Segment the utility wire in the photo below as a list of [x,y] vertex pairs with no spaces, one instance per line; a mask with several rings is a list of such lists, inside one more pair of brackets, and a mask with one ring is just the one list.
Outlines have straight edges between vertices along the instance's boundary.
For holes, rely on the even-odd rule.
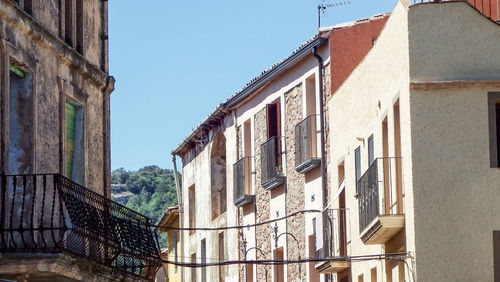
[[147,225],[150,227],[162,229],[167,230],[190,231],[212,231],[221,230],[236,229],[240,229],[254,227],[263,225],[283,220],[300,214],[309,213],[321,213],[321,210],[302,210],[290,214],[283,217],[270,220],[253,224],[245,225],[230,226],[222,227],[210,227],[212,228],[204,227],[190,227],[186,228],[180,227],[174,227],[159,225]]
[[309,258],[294,260],[233,260],[220,262],[206,263],[196,263],[174,262],[167,260],[162,260],[163,263],[175,265],[177,266],[194,268],[216,266],[232,265],[237,264],[244,264],[267,265],[284,265],[301,263],[312,262],[319,262],[342,261],[357,262],[373,260],[399,260],[404,261],[408,254],[409,253],[389,253],[385,254],[365,255],[345,257],[323,258]]

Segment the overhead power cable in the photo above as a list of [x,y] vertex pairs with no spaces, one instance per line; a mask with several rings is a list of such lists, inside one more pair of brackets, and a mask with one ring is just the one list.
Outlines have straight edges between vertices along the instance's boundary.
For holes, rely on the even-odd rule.
[[236,229],[240,229],[254,227],[263,225],[283,220],[300,214],[309,213],[321,213],[321,210],[301,210],[303,211],[298,211],[290,214],[283,217],[270,220],[253,224],[243,225],[232,226],[218,227],[185,227],[187,228],[179,227],[175,227],[160,225],[149,225],[149,227],[152,227],[167,230],[190,231],[214,231],[221,230]]
[[283,265],[303,263],[312,262],[319,262],[342,261],[357,262],[373,260],[404,260],[408,255],[408,253],[389,253],[385,254],[365,255],[345,257],[321,258],[309,258],[293,260],[230,260],[221,262],[205,263],[193,263],[177,262],[166,260],[162,260],[163,263],[170,264],[183,267],[195,268],[204,267],[219,266],[241,264],[269,265]]

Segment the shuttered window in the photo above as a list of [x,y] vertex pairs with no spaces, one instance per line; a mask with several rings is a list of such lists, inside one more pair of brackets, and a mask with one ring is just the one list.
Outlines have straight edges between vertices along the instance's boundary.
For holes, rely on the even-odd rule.
[[73,173],[74,159],[75,146],[76,112],[76,106],[66,101],[65,110],[65,125],[66,129],[64,158],[65,162],[65,170],[64,172],[67,177],[71,178]]

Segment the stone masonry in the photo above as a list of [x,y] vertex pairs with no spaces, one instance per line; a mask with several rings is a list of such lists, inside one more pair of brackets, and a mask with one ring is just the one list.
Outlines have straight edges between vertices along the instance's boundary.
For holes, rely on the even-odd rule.
[[[285,132],[286,154],[286,175],[287,179],[286,202],[286,211],[287,215],[297,211],[304,210],[304,194],[305,180],[304,175],[297,173],[295,169],[295,127],[303,118],[302,112],[303,96],[303,85],[300,84],[285,94]],[[287,237],[287,259],[292,260],[296,260],[300,258],[304,258],[306,241],[305,234],[305,217],[303,214],[287,219],[287,231],[295,236],[300,243],[299,246],[291,237]],[[287,276],[288,274],[288,281],[305,281],[306,277],[304,268],[301,269],[301,264],[292,264],[288,266]]]
[[[261,186],[260,149],[260,145],[266,141],[267,137],[267,124],[266,109],[265,107],[257,113],[254,118],[254,126],[255,138],[254,136],[255,148],[256,178],[256,222],[263,222],[269,220],[270,216],[270,193]],[[265,258],[257,251],[257,259],[260,260],[272,259],[271,236],[270,230],[268,225],[264,225],[256,227],[256,241],[257,247],[263,250],[265,254]],[[257,281],[271,281],[272,268],[269,266],[257,266],[256,269],[257,277]],[[268,274],[267,279],[265,276],[265,268],[268,268]]]

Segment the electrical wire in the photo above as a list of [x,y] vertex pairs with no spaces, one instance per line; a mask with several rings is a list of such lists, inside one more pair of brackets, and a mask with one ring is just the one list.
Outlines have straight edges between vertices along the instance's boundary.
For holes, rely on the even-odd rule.
[[175,227],[159,225],[148,225],[148,227],[157,228],[165,230],[191,231],[215,231],[220,230],[239,229],[255,227],[275,222],[283,220],[300,214],[309,213],[321,213],[321,210],[302,210],[290,214],[283,217],[270,220],[253,224],[245,225],[241,225],[221,227],[185,227],[187,228],[179,227]]
[[162,262],[166,264],[170,264],[182,267],[197,268],[203,267],[218,266],[241,264],[269,265],[284,265],[301,263],[314,262],[321,262],[342,261],[357,262],[373,260],[394,260],[396,257],[399,260],[403,260],[409,253],[389,253],[388,254],[384,254],[366,255],[345,257],[323,258],[307,258],[295,260],[232,260],[220,262],[206,263],[196,263],[174,262],[167,260],[162,260]]

